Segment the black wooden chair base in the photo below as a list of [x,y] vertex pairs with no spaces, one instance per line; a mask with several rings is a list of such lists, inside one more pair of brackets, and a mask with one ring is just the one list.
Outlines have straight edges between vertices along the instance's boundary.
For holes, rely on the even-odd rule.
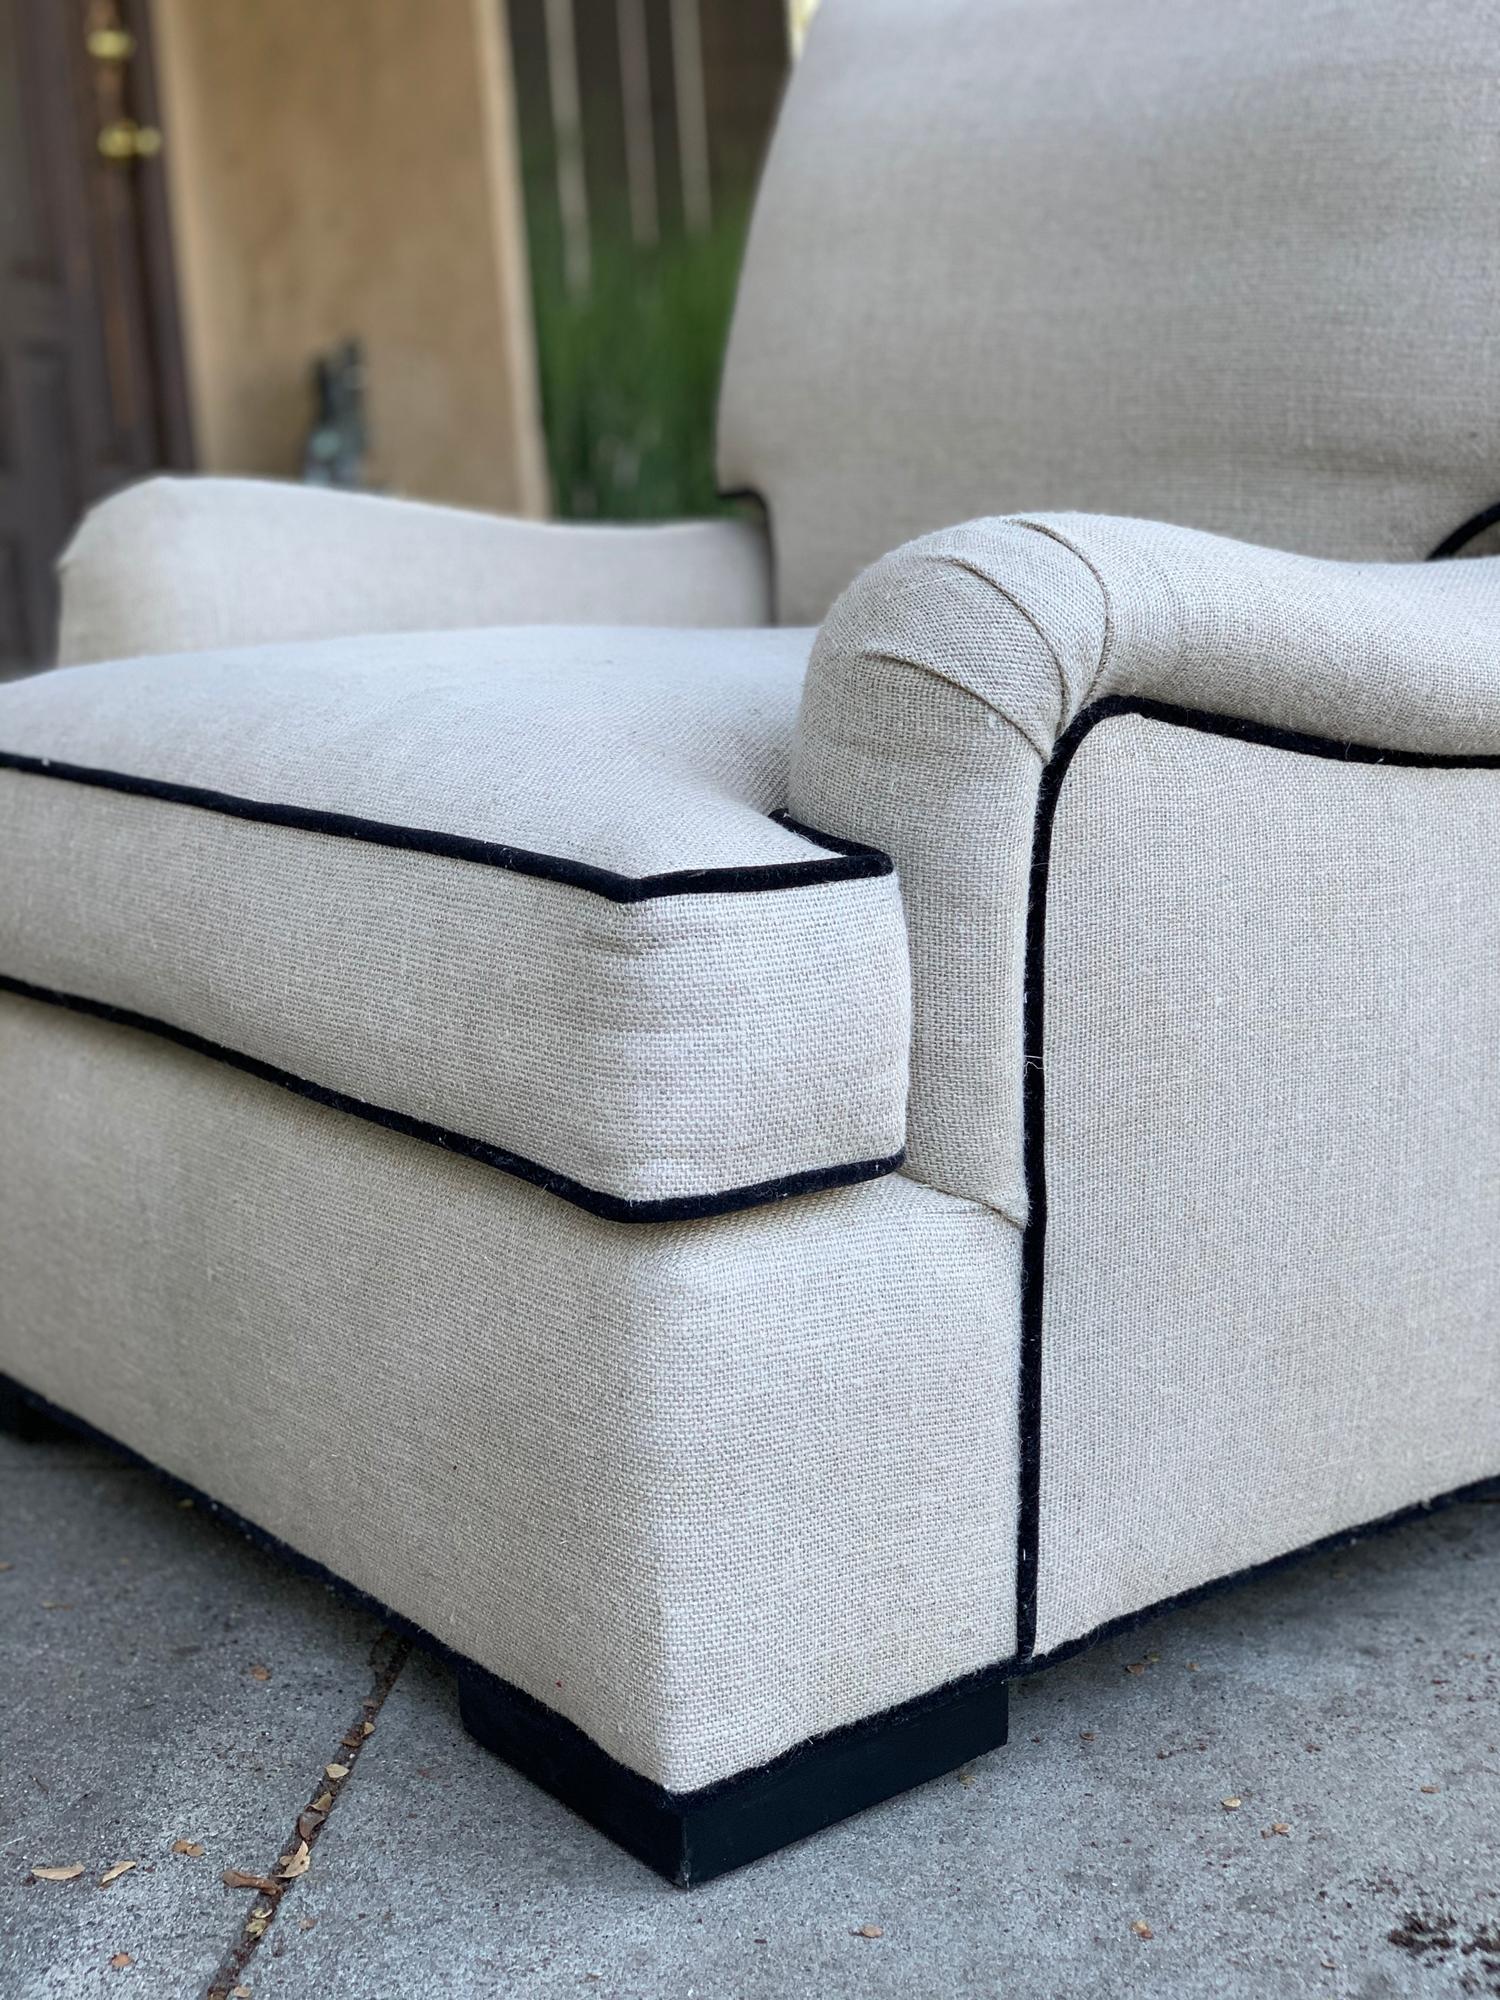
[[870,1720],[813,1740],[768,1764],[699,1790],[675,1794],[652,1784],[611,1757],[575,1726],[479,1667],[458,1664],[461,1718],[472,1736],[675,1885],[689,1887],[761,1858],[870,1806],[928,1782],[1007,1742],[1009,1689],[1003,1680],[981,1675]]

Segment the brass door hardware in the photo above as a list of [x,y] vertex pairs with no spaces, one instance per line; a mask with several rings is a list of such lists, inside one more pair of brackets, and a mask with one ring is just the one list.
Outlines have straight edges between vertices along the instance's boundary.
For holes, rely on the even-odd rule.
[[123,117],[112,120],[99,131],[97,140],[98,150],[105,159],[115,163],[154,158],[161,151],[162,135],[158,127],[138,124],[133,118]]
[[96,27],[87,34],[85,46],[90,57],[99,62],[122,64],[130,60],[136,49],[136,37],[128,30],[117,25]]

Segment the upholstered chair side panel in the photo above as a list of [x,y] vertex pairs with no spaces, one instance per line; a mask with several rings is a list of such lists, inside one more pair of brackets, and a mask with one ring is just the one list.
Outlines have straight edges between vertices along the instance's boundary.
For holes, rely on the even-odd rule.
[[576,526],[513,519],[411,501],[244,479],[158,477],[113,496],[89,513],[61,560],[62,607],[60,657],[63,664],[288,640],[515,624],[589,624],[733,627],[768,623],[771,615],[768,551],[760,526],[730,518],[659,526]]
[[1043,1655],[1150,1604],[1500,1471],[1500,1092],[1495,968],[1500,951],[1500,562],[1348,565],[1266,550],[1160,524],[1075,515],[975,522],[910,544],[875,565],[842,597],[814,645],[794,756],[792,798],[828,829],[880,843],[898,859],[913,957],[914,1047],[907,1170],[1023,1221],[1019,1653]]
[[455,1650],[570,1720],[628,1768],[677,1791],[708,1784],[1008,1657],[1014,1645],[1018,1237],[1003,1220],[899,1177],[706,1222],[638,1228],[598,1220],[544,1192],[141,1035],[0,994],[0,1368],[418,1623]]
[[1500,1471],[1500,1341],[1500,769],[1357,762],[1126,712],[1098,721],[1075,752],[1056,798],[1045,908],[1045,1241],[1037,1338],[1038,1652],[1047,1652],[1122,1614]]

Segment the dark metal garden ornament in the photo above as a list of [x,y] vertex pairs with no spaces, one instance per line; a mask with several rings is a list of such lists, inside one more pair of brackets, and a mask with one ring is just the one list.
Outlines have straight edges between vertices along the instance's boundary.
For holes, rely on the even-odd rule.
[[364,403],[365,363],[362,342],[352,338],[314,360],[313,374],[316,414],[304,449],[302,469],[303,483],[340,488],[357,488],[366,484],[364,465],[368,442]]

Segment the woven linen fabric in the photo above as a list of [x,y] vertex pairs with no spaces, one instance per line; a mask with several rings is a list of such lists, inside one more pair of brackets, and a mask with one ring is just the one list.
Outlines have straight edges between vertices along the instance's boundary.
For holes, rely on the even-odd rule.
[[[130,1011],[357,1101],[509,1153],[610,1203],[675,1203],[818,1175],[870,1172],[902,1148],[910,1007],[906,947],[897,885],[767,817],[784,802],[786,751],[807,649],[807,635],[539,629],[349,640],[71,668],[0,689],[0,977]],[[8,755],[517,847],[631,878],[721,869],[732,884],[621,902],[583,882],[296,825],[273,824],[4,764]]]
[[1127,714],[1107,717],[1084,738],[1058,795],[1047,900],[1045,1033],[1047,1217],[1042,1334],[1038,1647],[1042,1652],[1155,1600],[1500,1471],[1500,769],[1405,768],[1339,761]]
[[562,525],[491,516],[455,508],[251,479],[155,477],[110,498],[88,514],[61,560],[62,605],[60,655],[63,664],[372,632],[421,631],[521,623],[734,627],[767,623],[770,607],[766,540],[760,527],[729,519],[651,526]]
[[978,521],[919,539],[873,565],[837,603],[814,645],[794,752],[790,790],[793,813],[832,832],[878,845],[895,857],[906,900],[915,998],[907,1166],[922,1179],[1024,1220],[1027,1202],[1022,1144],[1022,1000],[1032,841],[1040,776],[1064,730],[1095,700],[1139,695],[1278,727],[1414,753],[1459,756],[1500,752],[1500,560],[1441,564],[1347,564],[1273,551],[1174,526],[1106,517],[1057,515]]
[[1416,560],[1500,494],[1500,267],[1495,244],[1500,6],[1487,0],[825,0],[792,80],[756,209],[726,367],[720,422],[722,484],[764,494],[773,527],[780,617],[816,620],[858,569],[905,539],[972,515],[1061,508],[1151,516],[1325,557]]
[[601,1221],[478,1166],[295,1098],[154,1039],[0,994],[0,1369],[145,1454],[559,1712],[632,1769],[673,1789],[691,1789],[770,1759],[798,1742],[908,1699],[1010,1652],[1015,1513],[1016,1232],[987,1212],[898,1178],[710,1221],[639,1230]]

